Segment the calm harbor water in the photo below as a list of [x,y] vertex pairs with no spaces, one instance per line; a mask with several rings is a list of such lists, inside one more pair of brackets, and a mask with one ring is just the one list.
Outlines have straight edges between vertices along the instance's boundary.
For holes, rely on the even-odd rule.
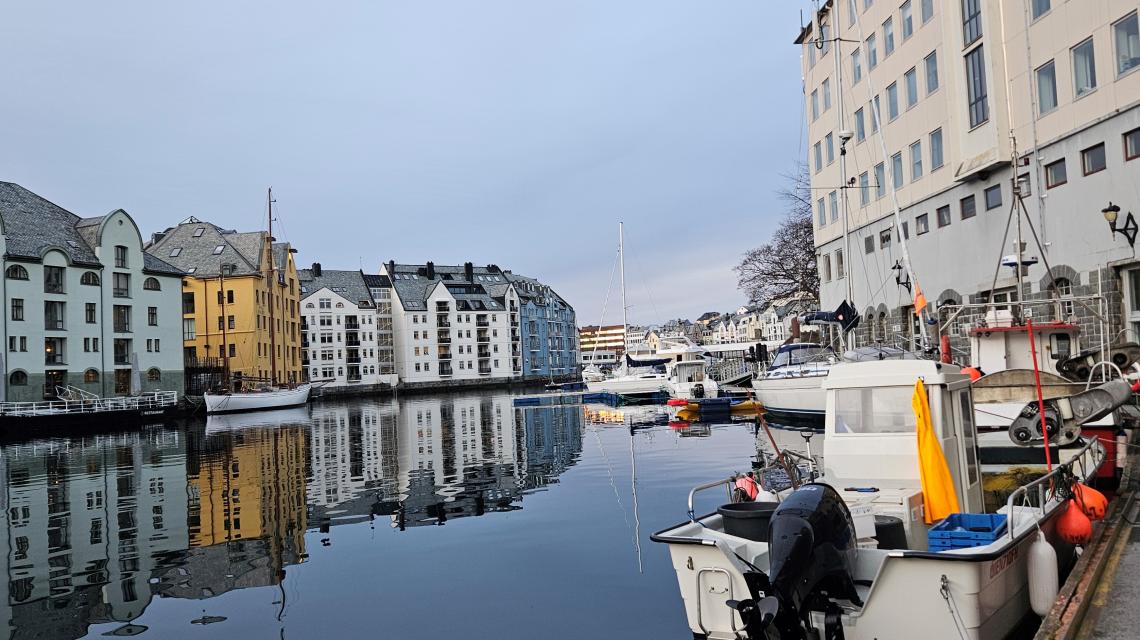
[[[693,485],[749,467],[759,444],[750,422],[681,431],[670,428],[664,407],[611,408],[596,406],[515,407],[506,393],[327,402],[284,412],[230,416],[124,433],[4,445],[0,462],[6,483],[0,529],[7,576],[0,620],[7,638],[71,638],[140,634],[152,638],[475,637],[520,638],[689,638],[667,550],[649,540],[650,533],[684,519],[686,491]],[[712,510],[719,496],[706,497],[700,511]],[[800,439],[786,432],[779,438],[793,444]]]

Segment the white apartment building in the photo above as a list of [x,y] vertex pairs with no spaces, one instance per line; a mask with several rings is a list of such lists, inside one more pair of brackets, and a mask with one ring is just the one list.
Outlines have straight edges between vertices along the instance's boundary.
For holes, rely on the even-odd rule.
[[[864,318],[856,340],[914,344],[919,330],[910,291],[897,284],[901,229],[931,317],[945,321],[936,308],[942,304],[1025,299],[1047,300],[1054,292],[1100,298],[1111,320],[1110,337],[1124,330],[1134,341],[1140,334],[1140,266],[1129,238],[1105,221],[1110,202],[1119,208],[1119,230],[1140,207],[1140,161],[1140,35],[1136,0],[834,0],[825,3],[817,21],[800,32],[811,184],[815,202],[815,237],[821,280],[821,308],[832,309],[849,296]],[[1018,191],[1028,214],[1021,217],[1026,261],[1035,260],[1018,293],[1014,269],[997,266],[1001,256],[1015,255],[1014,233],[1002,240]],[[1081,326],[1085,339],[1098,340],[1099,328],[1087,310],[1079,306],[1058,311]],[[897,189],[902,225],[895,226],[890,184]],[[958,337],[969,327],[969,320],[949,329]]]
[[509,380],[522,373],[521,360],[517,356],[521,351],[521,338],[518,326],[512,324],[510,309],[518,309],[519,297],[512,284],[497,270],[466,264],[462,266],[402,265],[390,262],[382,266],[382,275],[390,278],[394,295],[392,300],[396,370],[402,384],[433,386],[456,382],[465,383]]
[[[2,362],[4,399],[11,401],[38,401],[54,398],[58,387],[73,386],[102,396],[127,395],[139,391],[184,389],[181,323],[182,272],[143,250],[142,236],[131,217],[121,209],[100,217],[82,218],[15,184],[0,181],[0,245],[4,276],[0,281],[0,297],[5,302],[2,343],[7,346]],[[131,390],[132,358],[137,362],[142,388]]]
[[[322,382],[324,386],[332,389],[384,385],[396,386],[398,380],[391,363],[390,302],[387,309],[388,329],[381,332],[379,325],[381,317],[361,271],[324,270],[319,263],[314,263],[311,269],[300,270],[303,366],[308,379]],[[382,365],[381,357],[389,355],[386,367]],[[389,345],[381,349],[380,342],[386,339]]]

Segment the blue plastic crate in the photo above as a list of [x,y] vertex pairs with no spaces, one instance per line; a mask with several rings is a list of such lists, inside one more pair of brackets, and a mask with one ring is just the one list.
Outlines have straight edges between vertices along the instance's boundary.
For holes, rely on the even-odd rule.
[[[944,544],[948,541],[977,541],[985,545],[995,540],[1005,531],[1007,524],[1007,517],[1003,514],[965,514],[952,514],[928,531],[928,546],[939,541]],[[979,545],[961,545],[965,546],[981,546]]]
[[928,550],[932,552],[937,552],[955,549],[959,549],[985,546],[992,541],[964,539],[934,539],[928,540]]

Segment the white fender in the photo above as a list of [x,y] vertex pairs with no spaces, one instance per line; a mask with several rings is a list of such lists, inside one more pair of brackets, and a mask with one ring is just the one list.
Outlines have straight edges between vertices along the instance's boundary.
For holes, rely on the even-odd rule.
[[1036,540],[1031,544],[1028,554],[1028,573],[1031,608],[1038,615],[1044,617],[1051,609],[1059,593],[1058,562],[1056,551],[1046,539],[1043,533],[1039,531]]

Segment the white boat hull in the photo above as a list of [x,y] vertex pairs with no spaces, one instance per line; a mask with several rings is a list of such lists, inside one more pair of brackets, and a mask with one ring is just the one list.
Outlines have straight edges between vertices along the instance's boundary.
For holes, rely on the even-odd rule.
[[653,375],[651,376],[623,376],[595,382],[586,382],[587,388],[591,393],[599,393],[604,392],[625,395],[653,395],[663,392],[668,393],[669,387],[667,378],[663,375]]
[[273,391],[224,394],[205,393],[204,398],[207,414],[268,410],[285,408],[302,405],[308,401],[312,385],[305,383],[293,389],[284,389]]
[[789,415],[812,419],[822,420],[825,414],[826,394],[822,386],[826,375],[817,375],[813,376],[774,378],[757,378],[752,381],[752,386],[758,401],[762,404],[769,413]]
[[[680,382],[670,381],[668,384],[670,396],[674,398],[690,399],[695,398],[716,398],[719,394],[719,388],[716,382],[710,379],[700,380],[702,381],[690,382]],[[699,394],[694,394],[694,388],[699,386],[701,390]]]

